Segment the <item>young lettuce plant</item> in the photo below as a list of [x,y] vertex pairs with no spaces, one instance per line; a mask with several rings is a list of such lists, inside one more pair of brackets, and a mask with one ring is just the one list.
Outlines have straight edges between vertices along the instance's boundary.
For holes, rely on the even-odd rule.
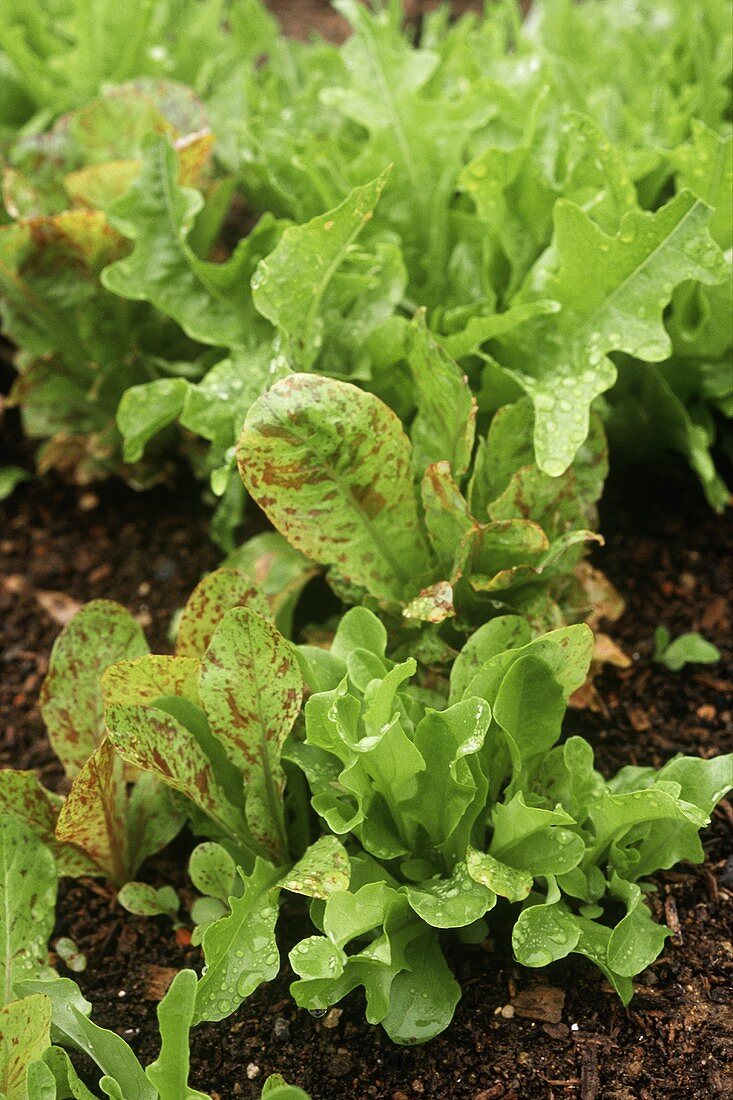
[[672,672],[680,671],[687,663],[713,664],[721,660],[721,654],[717,647],[710,643],[698,632],[686,632],[673,639],[667,626],[661,625],[656,628],[654,635],[654,649],[653,660],[663,665]]
[[[137,382],[159,377],[170,387],[180,373],[198,377],[211,365],[200,359],[204,351],[150,306],[128,302],[104,289],[99,279],[104,268],[128,252],[127,240],[111,226],[106,211],[140,174],[143,149],[151,134],[165,135],[185,185],[198,184],[207,194],[214,227],[201,224],[202,238],[217,230],[216,189],[209,180],[212,140],[203,106],[188,89],[172,84],[140,81],[113,89],[75,113],[62,117],[50,132],[22,137],[10,150],[3,172],[3,197],[10,221],[0,227],[0,302],[4,331],[18,348],[16,364],[19,373],[10,400],[20,407],[25,433],[43,442],[38,459],[40,470],[57,467],[82,482],[120,468],[119,439],[113,417],[122,393]],[[139,485],[160,476],[159,464],[126,471]]]
[[196,831],[219,843],[200,846],[193,858],[192,877],[212,896],[226,896],[227,903],[200,918],[206,969],[197,986],[195,1020],[218,1020],[230,1014],[261,982],[272,979],[279,970],[279,956],[274,935],[280,889],[322,898],[348,884],[348,857],[335,837],[326,835],[309,845],[307,833],[292,838],[288,833],[283,747],[301,710],[302,676],[295,649],[272,624],[268,601],[244,573],[226,568],[209,575],[195,590],[179,622],[175,656],[142,656],[117,662],[105,671],[101,683],[106,735],[124,761],[177,794],[176,803]]
[[[30,830],[52,852],[60,875],[104,875],[119,885],[129,883],[145,859],[163,848],[180,830],[188,814],[206,814],[210,831],[218,820],[221,834],[237,845],[250,834],[241,810],[241,777],[223,765],[222,781],[235,805],[231,804],[215,782],[205,789],[204,774],[210,752],[218,765],[224,756],[194,704],[180,703],[195,732],[188,737],[192,756],[175,783],[164,771],[162,760],[147,773],[123,763],[106,732],[104,709],[132,700],[141,708],[157,700],[175,697],[196,699],[197,654],[203,654],[224,611],[246,604],[289,629],[293,600],[313,573],[313,565],[281,543],[278,535],[268,534],[253,540],[237,569],[223,569],[208,575],[193,592],[178,623],[178,657],[151,656],[141,627],[125,609],[111,601],[97,600],[87,604],[61,632],[53,647],[48,674],[41,691],[41,710],[51,744],[63,765],[71,788],[65,798],[42,787],[33,771],[0,770],[0,811]],[[193,802],[175,797],[174,790],[192,796]],[[263,584],[262,591],[251,578],[256,572]],[[157,745],[150,748],[157,761]]]
[[139,623],[124,609],[111,601],[97,600],[85,606],[63,630],[54,645],[41,696],[41,710],[51,743],[71,784],[66,798],[45,789],[32,771],[0,770],[0,810],[32,831],[53,852],[60,875],[103,875],[119,885],[131,879],[144,860],[164,847],[179,831],[186,817],[169,797],[165,788],[151,775],[133,774],[116,753],[104,729],[100,679],[106,668],[121,660],[139,658],[149,650]]
[[433,634],[445,622],[444,642],[459,649],[463,635],[485,620],[508,610],[521,612],[540,627],[584,617],[590,602],[583,592],[583,571],[578,569],[588,541],[602,541],[594,532],[596,507],[608,466],[602,427],[596,420],[582,454],[564,475],[554,478],[539,471],[532,458],[532,411],[528,399],[500,409],[473,454],[476,434],[475,404],[460,369],[420,323],[413,331],[413,362],[423,395],[408,436],[394,413],[375,396],[344,382],[306,374],[293,374],[277,383],[250,408],[238,448],[240,469],[248,491],[292,545],[314,561],[328,567],[328,579],[348,603],[369,600],[381,606],[402,633],[411,624]]
[[[442,955],[439,935],[452,928],[470,942],[485,935],[484,919],[500,898],[521,906],[513,931],[514,956],[524,966],[540,967],[576,951],[594,961],[627,1004],[633,993],[632,979],[657,957],[670,930],[656,924],[644,901],[645,877],[682,859],[703,861],[698,832],[732,782],[732,756],[709,760],[678,757],[661,769],[627,767],[607,783],[593,767],[593,749],[579,736],[558,744],[567,698],[586,678],[593,636],[585,625],[566,627],[533,639],[525,620],[511,616],[499,617],[476,631],[453,665],[447,700],[411,683],[417,667],[412,659],[396,664],[385,657],[386,632],[375,616],[361,607],[344,615],[330,652],[301,650],[306,679],[313,692],[305,707],[305,739],[292,744],[287,754],[308,776],[315,813],[345,842],[352,863],[349,888],[311,906],[311,915],[322,934],[304,938],[291,952],[290,961],[299,978],[291,988],[297,1002],[310,1010],[325,1009],[359,986],[365,987],[368,1021],[381,1024],[396,1043],[426,1041],[449,1024],[460,991]],[[619,902],[627,912],[615,922]]]

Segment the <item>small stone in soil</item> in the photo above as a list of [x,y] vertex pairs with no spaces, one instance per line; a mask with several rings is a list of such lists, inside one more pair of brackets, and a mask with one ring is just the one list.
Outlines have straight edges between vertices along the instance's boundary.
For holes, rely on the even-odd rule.
[[337,1053],[332,1059],[330,1065],[330,1074],[337,1077],[347,1075],[352,1069],[353,1063],[346,1050],[340,1048]]
[[550,986],[539,984],[535,984],[517,993],[512,1000],[511,1005],[517,1014],[530,1019],[553,1024],[559,1023],[561,1019],[565,998],[564,990]]
[[278,1016],[275,1020],[273,1026],[273,1037],[279,1042],[286,1042],[290,1037],[290,1027],[289,1023],[285,1018]]

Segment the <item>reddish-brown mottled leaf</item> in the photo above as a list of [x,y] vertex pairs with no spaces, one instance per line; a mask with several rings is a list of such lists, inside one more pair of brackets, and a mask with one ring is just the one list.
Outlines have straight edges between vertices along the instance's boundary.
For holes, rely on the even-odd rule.
[[207,575],[194,590],[183,611],[179,625],[176,647],[178,655],[193,657],[202,657],[210,643],[213,633],[226,612],[235,607],[249,607],[265,618],[270,617],[269,605],[259,588],[245,572],[230,568],[221,568]]
[[55,642],[51,655],[49,671],[41,691],[41,711],[54,749],[64,765],[67,774],[73,777],[82,767],[101,742],[104,734],[102,697],[99,684],[102,673],[116,661],[139,656],[148,652],[148,647],[139,624],[122,606],[108,600],[95,600],[85,606],[63,630]]
[[441,461],[428,465],[420,485],[426,525],[432,545],[444,574],[456,580],[455,570],[461,544],[475,525],[475,521],[470,513],[467,503],[454,479],[448,461]]
[[236,608],[225,615],[215,632],[201,666],[200,693],[213,735],[225,746],[228,758],[242,771],[245,781],[247,819],[254,835],[274,853],[285,854],[287,847],[284,830],[283,803],[284,775],[280,759],[283,745],[299,712],[302,699],[302,677],[293,649],[270,622],[248,609]]
[[166,696],[178,696],[198,705],[198,687],[199,661],[194,657],[147,654],[138,658],[120,661],[107,669],[101,680],[101,690],[105,707],[116,705],[139,705],[149,704]]
[[59,875],[75,876],[100,874],[100,868],[86,855],[72,845],[56,840],[55,829],[63,798],[43,788],[34,772],[2,770],[0,774],[0,813],[7,813],[17,817],[46,845],[55,857]]
[[246,573],[256,584],[266,599],[269,609],[269,614],[282,634],[289,638],[291,634],[294,608],[305,585],[320,572],[320,567],[292,546],[278,531],[267,531],[253,537],[236,549],[226,560],[226,565]]
[[28,1095],[26,1085],[29,1063],[41,1058],[50,1045],[51,1001],[43,994],[34,994],[0,1008],[0,1094],[8,1100],[25,1100]]
[[116,882],[124,882],[129,875],[126,818],[127,797],[123,763],[109,739],[105,738],[79,772],[60,811],[56,827],[56,836],[59,841],[75,844],[85,852]]
[[347,582],[364,587],[378,598],[394,601],[410,599],[431,581],[433,565],[419,519],[413,481],[410,443],[397,416],[378,398],[347,383],[311,374],[293,374],[277,383],[251,406],[239,443],[238,454],[241,473],[249,491],[279,530],[301,551],[322,564],[333,565]]
[[106,715],[109,736],[123,758],[143,771],[158,777],[169,786],[185,795],[217,824],[225,835],[236,839],[241,836],[244,823],[242,814],[229,802],[216,782],[210,762],[194,736],[187,728],[163,711],[139,705],[121,706],[108,707]]

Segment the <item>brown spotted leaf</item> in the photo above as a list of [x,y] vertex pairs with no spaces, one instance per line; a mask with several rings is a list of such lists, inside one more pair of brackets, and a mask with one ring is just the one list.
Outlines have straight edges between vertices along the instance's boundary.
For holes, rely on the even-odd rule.
[[265,618],[270,617],[269,605],[259,588],[245,572],[231,568],[221,568],[209,574],[198,584],[187,602],[180,619],[176,647],[178,655],[189,657],[202,657],[210,643],[213,633],[226,612],[236,607],[249,607]]
[[[570,531],[556,539],[551,545],[542,550],[543,530],[531,521],[518,520],[494,521],[479,527],[473,546],[473,568],[470,582],[475,591],[496,592],[535,581],[545,573],[548,577],[560,569],[566,552],[574,547],[590,542],[604,543],[602,537],[590,531],[582,530]],[[499,562],[498,554],[506,554],[509,563],[504,567],[495,568]],[[526,562],[519,559],[523,553],[526,557]]]
[[0,230],[0,256],[4,262],[0,266],[0,284],[13,300],[17,296],[24,300],[35,301],[39,280],[53,278],[59,267],[70,265],[80,282],[94,283],[101,270],[125,250],[126,244],[100,211],[80,210],[67,210],[58,214],[36,217],[2,226]]
[[213,734],[225,748],[228,757],[244,775],[247,819],[254,836],[274,853],[284,856],[287,851],[283,810],[284,775],[281,763],[282,747],[300,710],[303,689],[301,672],[293,650],[272,624],[249,609],[236,608],[225,615],[215,632],[201,666],[200,695]]
[[413,484],[410,443],[396,415],[374,395],[343,382],[314,375],[294,374],[280,381],[250,407],[238,448],[240,469],[247,488],[278,529],[301,551],[319,563],[333,566],[345,580],[384,600],[400,601],[413,597],[431,580],[432,563],[419,520]]
[[57,840],[74,844],[82,850],[117,883],[123,883],[129,876],[129,866],[126,821],[127,799],[124,766],[109,739],[105,738],[99,747],[89,758],[77,775],[59,814],[56,829]]
[[309,847],[304,854],[283,879],[281,885],[292,892],[325,900],[333,893],[348,890],[350,878],[350,864],[348,855],[342,843],[334,836],[324,836]]
[[459,557],[459,548],[475,526],[476,522],[470,512],[466,501],[454,479],[448,461],[441,461],[429,465],[425,471],[421,485],[421,493],[426,525],[432,545],[444,573],[452,579],[456,579],[455,567]]
[[453,587],[448,581],[441,581],[419,592],[419,596],[410,601],[403,610],[403,616],[407,619],[412,619],[437,624],[456,614],[453,602]]
[[287,637],[291,636],[293,613],[304,586],[320,572],[320,567],[292,546],[278,531],[267,531],[253,537],[236,549],[226,560],[225,565],[245,573],[251,578],[265,597],[269,610],[267,617],[272,618],[281,633]]
[[543,556],[550,548],[550,543],[541,527],[532,521],[522,519],[496,520],[487,524],[476,524],[466,543],[469,552],[465,569],[471,580],[472,587],[478,590],[489,590],[499,587],[513,577],[513,570],[523,570],[528,573],[532,565],[541,561]]
[[239,840],[246,831],[242,814],[230,803],[217,783],[211,764],[196,738],[185,726],[163,711],[139,705],[120,706],[114,705],[108,708],[106,715],[109,737],[122,757],[142,771],[151,773],[173,789],[185,795],[217,825],[224,836]]
[[53,747],[70,777],[75,776],[101,742],[104,735],[102,698],[99,683],[103,672],[115,662],[140,656],[149,651],[141,627],[126,610],[116,603],[105,600],[95,600],[85,606],[62,631],[53,647],[48,674],[41,690],[41,711]]
[[101,680],[101,691],[105,707],[116,705],[145,705],[167,696],[178,696],[198,705],[198,687],[199,661],[194,657],[146,654],[142,657],[117,662],[106,671]]
[[47,944],[53,928],[57,888],[57,877],[52,856],[35,835],[16,817],[5,815],[0,818],[0,1005],[12,1000],[15,984],[25,979],[50,976]]
[[51,1002],[44,994],[34,994],[6,1005],[0,1009],[0,1095],[7,1100],[27,1100],[28,1092],[26,1087],[28,1068],[31,1062],[40,1059],[50,1046]]
[[58,841],[55,834],[56,824],[63,799],[43,787],[33,771],[14,771],[5,769],[0,771],[0,814],[9,814],[17,818],[48,847],[55,858],[59,875],[75,876],[100,874],[100,868],[86,855],[72,845]]

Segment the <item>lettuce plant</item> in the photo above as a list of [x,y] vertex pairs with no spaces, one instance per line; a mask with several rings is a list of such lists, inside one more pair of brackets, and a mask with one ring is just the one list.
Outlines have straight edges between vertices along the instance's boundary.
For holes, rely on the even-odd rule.
[[[64,767],[71,788],[65,798],[43,788],[33,772],[0,770],[0,810],[27,828],[53,852],[61,875],[105,875],[119,885],[130,881],[144,860],[165,846],[176,835],[195,804],[215,836],[215,827],[237,847],[238,857],[248,866],[255,857],[273,853],[283,859],[284,834],[280,748],[297,712],[300,698],[300,675],[286,643],[269,619],[288,625],[291,599],[313,572],[310,564],[286,547],[279,551],[277,536],[266,535],[258,553],[250,553],[249,566],[261,579],[261,588],[244,568],[219,570],[207,576],[194,591],[178,619],[177,657],[151,655],[140,624],[123,608],[112,601],[96,600],[86,605],[62,631],[54,645],[41,696],[41,710],[51,744]],[[271,657],[291,665],[289,678],[273,698],[271,715],[260,714],[256,729],[251,727],[229,754],[241,761],[239,773],[209,728],[196,686],[200,661],[224,612],[245,604],[252,618],[252,644],[260,653],[255,669],[252,654],[240,656],[251,670],[250,691]],[[151,756],[146,772],[125,764],[109,739],[105,715],[132,703],[143,715],[151,701],[170,699],[169,725],[150,731],[148,747],[136,741],[136,753]],[[188,755],[173,758],[179,769],[173,778],[160,754],[163,732],[175,733],[180,723],[191,724]],[[268,751],[266,740],[253,759],[253,740],[266,729],[274,743]],[[246,775],[251,789],[245,815],[242,785]],[[225,707],[222,684],[212,688],[219,707]],[[177,798],[171,792],[181,792],[193,801]],[[267,571],[274,572],[276,591]],[[229,724],[222,711],[219,724]],[[277,679],[267,667],[271,683]]]
[[[115,89],[73,114],[63,117],[49,133],[23,137],[11,150],[4,173],[4,199],[11,220],[0,228],[0,287],[4,330],[19,348],[16,364],[19,374],[9,399],[20,407],[24,429],[31,438],[42,440],[39,468],[57,467],[83,482],[120,467],[119,436],[113,419],[121,395],[133,384],[159,377],[170,387],[181,372],[197,378],[209,365],[200,361],[203,349],[183,335],[169,320],[148,306],[127,302],[105,290],[99,279],[104,267],[127,252],[126,240],[111,225],[105,211],[139,174],[145,141],[155,132],[168,135],[183,181],[205,187],[213,204],[216,191],[207,180],[212,145],[202,104],[183,86],[139,82]],[[142,485],[164,473],[158,463],[126,468],[128,477]]]
[[516,906],[513,940],[516,959],[525,966],[542,966],[575,951],[600,966],[625,1003],[633,994],[632,978],[657,957],[668,931],[655,923],[644,900],[648,876],[681,860],[703,859],[698,833],[730,783],[732,759],[676,758],[659,771],[631,766],[607,781],[594,769],[592,748],[578,736],[560,741],[567,699],[586,679],[594,637],[583,623],[535,636],[523,616],[501,615],[475,630],[455,660],[447,682],[408,658],[389,657],[387,629],[371,611],[359,606],[343,615],[329,649],[287,642],[272,623],[270,606],[245,574],[226,569],[205,579],[182,616],[176,656],[135,656],[112,664],[101,676],[106,738],[137,771],[168,786],[196,832],[208,838],[192,857],[191,876],[207,900],[195,915],[206,964],[196,987],[192,1021],[225,1019],[259,984],[276,976],[280,963],[276,937],[279,897],[285,891],[309,898],[314,931],[294,947],[289,960],[298,977],[291,990],[298,1004],[318,1012],[362,985],[366,990],[368,1018],[401,1044],[427,1040],[448,1025],[461,992],[442,954],[441,937],[450,931],[469,943],[486,935],[486,917],[499,902]]
[[412,360],[423,398],[408,435],[392,411],[375,396],[346,383],[308,374],[294,374],[277,383],[250,408],[239,444],[239,464],[248,491],[283,535],[307,557],[328,567],[331,584],[349,602],[372,600],[415,635],[421,624],[433,635],[441,622],[450,624],[443,643],[460,647],[460,637],[486,619],[511,609],[521,612],[538,625],[553,625],[584,616],[589,606],[580,565],[588,541],[598,541],[595,506],[608,468],[603,430],[596,420],[581,454],[563,475],[553,478],[536,468],[532,450],[533,412],[527,398],[499,409],[486,434],[477,436],[475,402],[457,364],[418,326],[414,333]]
[[[657,957],[669,932],[655,923],[643,899],[648,875],[681,859],[703,860],[697,832],[731,782],[731,756],[709,761],[678,757],[660,770],[626,767],[608,782],[594,769],[591,745],[576,736],[558,744],[567,697],[585,678],[593,644],[586,626],[565,627],[533,639],[523,619],[502,617],[477,630],[452,667],[447,700],[410,682],[417,668],[411,659],[397,664],[385,659],[385,632],[367,610],[357,609],[344,616],[329,656],[312,652],[306,677],[314,691],[305,707],[305,737],[288,752],[308,776],[315,813],[348,844],[352,870],[348,892],[338,891],[310,912],[321,934],[305,938],[291,951],[290,962],[299,977],[291,989],[298,1003],[312,1009],[332,1005],[357,986],[365,987],[368,1020],[382,1025],[397,1043],[429,1039],[449,1023],[460,991],[441,954],[440,933],[451,928],[470,941],[485,935],[485,918],[500,898],[520,906],[511,940],[518,963],[540,967],[576,951],[600,967],[625,1003],[633,996],[632,978]],[[613,916],[620,902],[626,913],[617,922]]]
[[41,699],[41,709],[51,743],[61,761],[71,785],[65,798],[42,787],[34,772],[0,770],[0,812],[29,830],[53,853],[60,875],[102,875],[119,884],[131,879],[146,857],[162,849],[181,829],[185,817],[153,775],[133,775],[114,750],[105,732],[99,681],[104,670],[116,662],[145,654],[148,649],[141,628],[130,614],[112,601],[96,600],[87,605],[62,632],[54,645]]

